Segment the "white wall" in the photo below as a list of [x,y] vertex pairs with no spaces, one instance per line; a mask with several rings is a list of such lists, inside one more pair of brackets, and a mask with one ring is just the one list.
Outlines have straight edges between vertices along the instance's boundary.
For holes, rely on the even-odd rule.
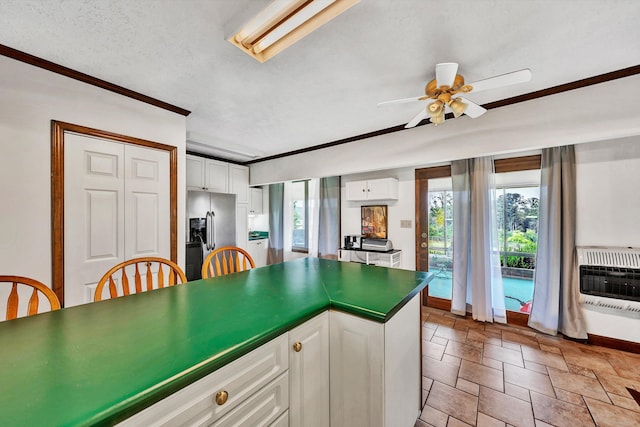
[[[343,176],[341,188],[341,235],[360,234],[361,230],[361,206],[372,205],[388,205],[388,211],[387,238],[392,242],[394,249],[402,249],[401,269],[415,270],[415,248],[414,244],[415,238],[415,193],[414,168],[403,168],[393,170],[381,171]],[[392,177],[399,179],[399,200],[359,201],[346,201],[346,182]],[[411,220],[411,228],[400,228],[400,220]]]
[[[640,136],[580,145],[576,147],[577,177],[577,226],[576,245],[581,246],[607,246],[640,248]],[[582,309],[590,333],[640,343],[640,320]]]
[[[178,224],[184,224],[185,188],[185,150],[186,118],[171,112],[4,57],[0,57],[0,197],[2,203],[0,221],[0,273],[29,276],[51,286],[51,169],[50,136],[51,120],[57,120],[140,138],[178,147]],[[184,267],[184,227],[178,226],[178,262]]]

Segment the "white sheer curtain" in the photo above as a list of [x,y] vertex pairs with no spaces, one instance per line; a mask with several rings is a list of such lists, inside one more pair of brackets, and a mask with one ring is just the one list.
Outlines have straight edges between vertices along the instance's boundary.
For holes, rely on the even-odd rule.
[[555,335],[559,332],[576,339],[586,339],[587,335],[583,317],[578,303],[579,293],[577,258],[575,247],[576,219],[576,201],[575,190],[576,186],[575,153],[573,145],[543,149],[541,161],[541,178],[539,212],[538,241],[533,303],[528,325],[533,328],[549,334]]
[[452,292],[452,313],[465,315],[467,303],[471,304],[472,317],[479,321],[507,323],[500,265],[497,231],[495,177],[492,157],[475,158],[452,162],[454,229],[453,245],[454,249],[453,285]]
[[273,264],[283,262],[284,258],[283,246],[284,236],[284,204],[283,200],[284,190],[284,183],[270,184],[269,189],[269,247],[267,255],[267,264]]

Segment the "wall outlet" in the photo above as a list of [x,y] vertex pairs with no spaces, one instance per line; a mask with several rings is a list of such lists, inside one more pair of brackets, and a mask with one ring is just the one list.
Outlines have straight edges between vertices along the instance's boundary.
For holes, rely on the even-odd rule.
[[412,228],[412,220],[401,220],[400,223],[400,228]]

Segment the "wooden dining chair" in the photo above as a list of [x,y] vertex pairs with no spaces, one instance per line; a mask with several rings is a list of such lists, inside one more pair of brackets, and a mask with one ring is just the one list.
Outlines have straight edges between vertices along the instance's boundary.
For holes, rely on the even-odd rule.
[[201,273],[203,279],[244,271],[251,268],[255,268],[255,264],[248,252],[241,248],[232,246],[225,246],[212,251],[204,260]]
[[[97,284],[94,295],[94,301],[101,301],[104,287],[108,285],[109,294],[110,298],[114,298],[170,286],[187,282],[186,276],[180,267],[173,262],[167,259],[156,257],[140,257],[121,262],[107,271]],[[133,281],[133,285],[130,284],[130,274]]]
[[48,300],[51,311],[60,309],[61,305],[55,293],[48,287],[39,281],[29,278],[20,276],[0,275],[0,284],[10,285],[11,289],[8,296],[6,308],[6,316],[4,320],[12,320],[18,317],[18,313],[20,305],[20,298],[21,290],[23,289],[31,293],[26,310],[26,316],[38,314],[41,307],[39,303],[39,297],[41,293]]

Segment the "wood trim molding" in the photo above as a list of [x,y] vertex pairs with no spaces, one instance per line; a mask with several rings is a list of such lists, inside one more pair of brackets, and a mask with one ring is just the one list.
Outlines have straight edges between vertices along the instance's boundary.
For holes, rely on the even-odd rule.
[[[568,91],[627,77],[640,74],[640,65],[637,65],[607,73],[602,74],[571,82],[513,97],[481,105],[488,110],[515,104]],[[265,157],[245,162],[246,165],[281,158],[335,146],[373,137],[405,130],[404,124],[347,138],[275,155]],[[425,119],[416,126],[421,126],[430,124],[429,119]],[[450,113],[446,117],[447,120],[454,116]]]
[[170,260],[177,263],[177,233],[178,229],[177,218],[177,175],[178,153],[177,147],[78,125],[52,120],[51,125],[51,203],[52,245],[52,288],[64,308],[64,166],[64,138],[66,131],[107,140],[162,150],[169,152],[170,178]]
[[588,334],[588,343],[590,344],[633,353],[640,354],[640,343],[617,339],[593,334]]
[[541,167],[541,155],[534,155],[530,156],[527,156],[499,159],[494,160],[494,165],[495,173],[499,173],[540,169]]
[[12,48],[5,45],[0,44],[0,55],[47,70],[54,73],[113,92],[178,114],[188,116],[191,112],[185,109],[134,91],[106,81],[80,72]]

